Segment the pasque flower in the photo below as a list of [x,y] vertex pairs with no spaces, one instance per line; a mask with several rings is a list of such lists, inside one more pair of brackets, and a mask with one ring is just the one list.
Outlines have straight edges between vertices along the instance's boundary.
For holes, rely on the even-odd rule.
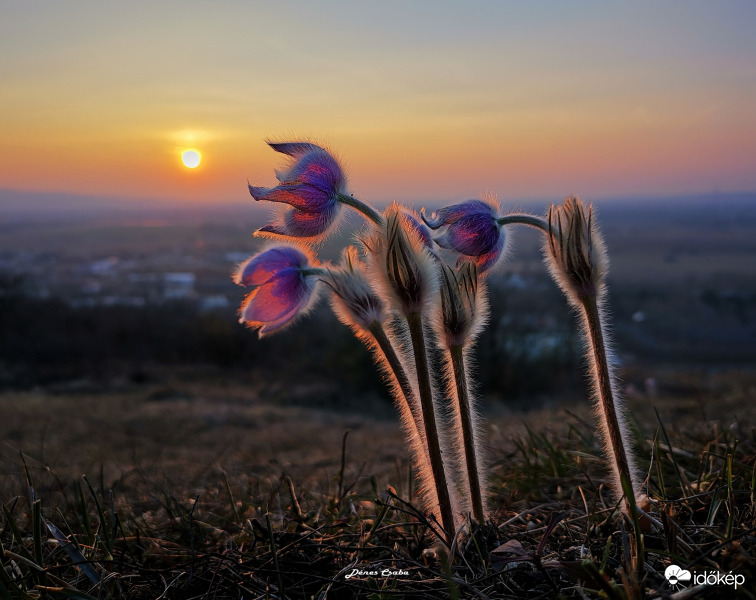
[[342,253],[341,269],[328,269],[327,276],[322,280],[333,291],[332,306],[338,318],[345,324],[350,327],[359,335],[363,335],[375,324],[382,324],[385,319],[384,303],[370,285],[365,265],[360,261],[355,246],[349,246]]
[[462,203],[443,208],[433,213],[429,219],[423,212],[421,216],[426,225],[434,230],[444,228],[440,236],[434,238],[437,244],[444,248],[453,250],[463,255],[462,260],[466,258],[476,263],[480,273],[492,266],[500,256],[504,247],[505,235],[502,227],[498,222],[497,209],[490,204],[479,200],[469,200]]
[[604,309],[606,290],[605,281],[608,269],[608,258],[603,240],[594,220],[592,206],[586,207],[577,197],[568,197],[561,206],[552,206],[549,211],[547,237],[544,249],[547,264],[552,276],[580,317],[586,342],[588,368],[605,448],[612,467],[614,491],[619,498],[623,493],[623,478],[636,496],[624,499],[628,507],[637,502],[645,504],[647,500],[641,492],[635,458],[632,451],[631,433],[612,358],[607,326],[608,318]]
[[292,158],[293,162],[288,169],[275,172],[280,184],[272,188],[247,185],[254,199],[286,204],[290,206],[277,221],[258,230],[257,235],[273,237],[285,236],[301,238],[318,238],[324,235],[337,219],[342,204],[349,205],[377,224],[381,224],[381,217],[374,209],[346,193],[346,179],[337,160],[324,148],[308,142],[268,143],[273,149]]
[[421,312],[424,306],[431,301],[438,287],[435,263],[423,237],[420,223],[398,204],[394,203],[385,210],[383,226],[366,242],[368,256],[378,283],[396,309],[405,314]]
[[553,277],[573,305],[578,306],[587,298],[600,298],[603,292],[604,282],[608,268],[607,254],[603,240],[594,223],[592,206],[586,207],[577,197],[568,197],[561,206],[551,207],[549,213],[546,251],[547,263]]
[[235,282],[241,285],[255,287],[243,302],[240,311],[240,322],[245,322],[254,328],[259,328],[260,337],[285,327],[311,307],[315,296],[316,285],[323,270],[312,265],[310,256],[298,248],[290,246],[275,246],[261,252],[240,265],[234,277]]
[[486,299],[485,285],[479,278],[476,265],[472,262],[465,262],[456,270],[440,260],[440,305],[438,330],[443,332],[445,345],[465,347],[474,342],[480,330],[487,320],[488,316],[488,307]]
[[458,464],[464,465],[467,477],[456,481],[469,493],[469,507],[478,523],[484,523],[486,514],[486,483],[482,434],[474,389],[469,384],[469,350],[487,318],[488,307],[484,282],[480,281],[475,263],[467,260],[456,271],[443,261],[439,261],[441,280],[440,304],[437,308],[438,322],[436,330],[443,333],[439,338],[446,374],[447,393],[453,404],[455,416],[452,427],[456,440],[453,446],[458,455]]
[[384,211],[382,224],[373,236],[363,242],[371,264],[371,271],[376,277],[376,283],[391,305],[403,318],[409,334],[420,403],[422,436],[426,443],[432,481],[435,487],[437,505],[431,508],[434,514],[440,516],[446,539],[451,539],[456,531],[455,519],[456,491],[448,485],[444,460],[440,445],[439,431],[434,403],[423,320],[438,290],[437,263],[424,244],[421,234],[412,223],[403,207],[395,203]]
[[334,222],[340,210],[339,196],[345,194],[346,182],[343,172],[337,160],[327,151],[319,146],[307,142],[275,143],[269,142],[271,148],[292,158],[293,162],[288,169],[276,173],[280,184],[272,188],[258,187],[249,185],[249,190],[254,199],[288,204],[291,208],[287,210],[279,221],[259,229],[259,234],[267,234],[309,238],[321,236]]
[[343,251],[339,268],[329,269],[323,281],[332,291],[331,305],[340,321],[351,328],[357,337],[372,350],[375,361],[386,375],[414,456],[416,470],[422,483],[423,494],[431,506],[439,504],[432,486],[432,475],[425,443],[422,417],[415,390],[412,386],[406,368],[395,349],[396,327],[384,328],[388,316],[383,301],[371,285],[366,266],[360,259],[355,246],[350,246]]

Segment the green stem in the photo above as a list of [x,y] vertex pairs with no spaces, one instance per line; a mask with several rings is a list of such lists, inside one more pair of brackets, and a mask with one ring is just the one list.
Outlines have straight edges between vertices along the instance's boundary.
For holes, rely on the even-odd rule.
[[582,303],[589,337],[593,354],[594,376],[594,381],[600,409],[603,415],[607,430],[605,434],[607,438],[606,442],[611,447],[614,457],[618,483],[625,477],[629,483],[634,494],[626,498],[627,503],[635,507],[635,482],[630,471],[628,458],[622,437],[612,386],[612,380],[603,333],[600,314],[596,296],[582,297]]
[[377,225],[379,226],[383,225],[383,218],[376,210],[352,196],[345,194],[338,194],[338,201],[355,209],[371,220]]
[[443,527],[450,541],[455,533],[455,528],[453,514],[440,445],[434,410],[422,318],[420,313],[414,312],[407,315],[407,321],[413,348],[426,439],[433,478],[435,483]]
[[512,213],[500,218],[496,219],[497,224],[501,226],[509,224],[520,224],[530,226],[538,229],[544,232],[548,233],[548,224],[544,218],[533,215],[517,213]]
[[469,395],[464,363],[464,355],[463,346],[456,345],[449,348],[457,393],[459,415],[463,434],[463,443],[474,519],[481,524],[485,522],[485,514],[483,506],[478,467],[477,451],[475,443],[472,421],[472,409]]
[[402,364],[381,323],[376,321],[370,324],[369,329],[385,358],[398,384],[410,413],[413,416],[414,426],[421,440],[422,423],[421,418],[417,409],[417,403],[414,392],[411,386],[410,381]]

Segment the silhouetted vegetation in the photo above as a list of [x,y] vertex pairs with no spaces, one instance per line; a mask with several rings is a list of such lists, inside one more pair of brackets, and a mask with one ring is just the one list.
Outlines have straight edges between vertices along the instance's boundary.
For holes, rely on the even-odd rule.
[[[164,225],[110,227],[105,235],[98,220],[80,221],[71,234],[40,222],[7,227],[0,234],[0,255],[12,261],[0,267],[0,388],[26,388],[81,379],[103,385],[116,380],[139,382],[160,379],[165,370],[188,365],[211,368],[237,380],[258,380],[273,390],[287,381],[315,385],[319,390],[314,401],[331,406],[370,392],[390,401],[366,351],[322,304],[304,323],[262,340],[237,322],[236,308],[244,292],[231,283],[230,274],[237,259],[226,255],[250,255],[258,243],[248,237],[253,225],[232,219],[203,222],[196,217],[182,228],[169,221]],[[644,380],[663,367],[717,369],[746,366],[756,361],[756,282],[753,278],[756,212],[752,198],[733,197],[726,202],[712,199],[639,203],[604,202],[598,208],[610,254],[609,296],[615,345],[627,381],[642,388]],[[581,374],[582,353],[573,316],[560,293],[548,279],[541,261],[539,235],[524,229],[514,233],[514,250],[502,272],[490,278],[491,322],[479,340],[475,353],[480,391],[489,400],[511,402],[527,397],[528,403],[555,396],[584,396],[585,385]],[[92,263],[113,257],[139,263],[133,272],[158,277],[165,271],[194,271],[197,293],[225,295],[230,305],[206,311],[197,300],[150,299],[142,305],[71,302],[72,294],[80,293],[72,282],[93,279],[102,284],[101,296],[131,293],[128,267],[103,276],[89,273]],[[344,234],[323,247],[324,258],[335,258],[335,249],[349,242]],[[160,293],[154,282],[139,283],[150,294]],[[21,266],[12,266],[13,256],[24,256]]]
[[[239,323],[233,308],[203,312],[194,301],[170,301],[142,306],[106,306],[72,307],[61,299],[31,297],[24,292],[24,278],[7,274],[0,276],[0,387],[23,388],[84,379],[104,385],[117,378],[137,382],[158,378],[162,369],[190,365],[202,365],[225,371],[229,377],[259,378],[271,386],[292,378],[327,386],[331,391],[319,400],[328,405],[343,403],[361,393],[378,390],[388,404],[389,400],[365,348],[339,323],[324,304],[301,324],[262,340]],[[558,394],[577,396],[585,390],[580,368],[582,353],[573,318],[557,290],[549,288],[543,280],[524,290],[507,288],[502,282],[491,286],[492,317],[476,348],[476,366],[483,395],[493,400],[512,401]],[[693,293],[676,302],[664,288],[655,291],[641,286],[616,288],[611,288],[616,343],[626,367],[641,367],[708,363],[710,367],[744,364],[755,358],[754,328],[756,303],[752,297],[724,295],[710,288],[696,297]],[[638,323],[638,307],[650,307]],[[674,309],[687,302],[684,312]]]
[[[208,365],[229,371],[229,375],[256,374],[270,384],[290,378],[337,384],[334,395],[347,396],[383,388],[366,349],[335,318],[325,305],[316,310],[307,323],[262,340],[238,322],[233,309],[203,312],[192,301],[174,301],[138,307],[116,306],[72,307],[60,299],[25,296],[18,280],[4,277],[0,316],[0,385],[7,387],[27,387],[85,378],[100,383],[124,377],[137,381],[156,376],[161,368],[191,365]],[[549,393],[566,387],[579,390],[582,383],[576,369],[580,356],[566,313],[554,340],[542,342],[539,319],[507,320],[495,324],[481,337],[478,365],[483,393],[498,394],[504,389],[511,398],[531,393]],[[496,315],[508,304],[504,291],[495,292]]]

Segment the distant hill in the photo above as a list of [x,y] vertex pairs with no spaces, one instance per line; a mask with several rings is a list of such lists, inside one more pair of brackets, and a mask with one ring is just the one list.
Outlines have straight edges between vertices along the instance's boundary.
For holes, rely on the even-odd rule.
[[0,214],[8,215],[31,216],[43,213],[47,215],[54,214],[77,213],[95,210],[100,211],[120,211],[143,210],[155,205],[155,201],[135,200],[89,196],[76,194],[34,191],[28,191],[0,188]]
[[194,205],[181,204],[173,200],[114,197],[38,191],[29,191],[0,188],[0,220],[42,220],[46,219],[79,220],[90,217],[131,217],[154,216],[174,216],[178,214],[198,218],[206,218],[213,214],[239,214],[264,216],[265,210],[251,199],[247,202]]

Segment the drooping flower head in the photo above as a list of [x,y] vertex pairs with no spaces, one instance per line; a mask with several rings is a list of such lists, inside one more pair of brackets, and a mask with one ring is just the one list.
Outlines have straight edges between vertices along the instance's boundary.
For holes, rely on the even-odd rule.
[[253,328],[258,329],[260,337],[279,330],[291,323],[300,315],[306,312],[313,304],[318,277],[324,271],[313,265],[311,257],[299,248],[288,246],[275,246],[261,252],[240,265],[234,277],[236,284],[255,287],[243,302],[240,311],[240,322],[245,322]]
[[343,252],[339,269],[329,269],[323,280],[332,291],[332,307],[340,321],[353,329],[357,335],[364,335],[376,323],[382,323],[385,317],[383,306],[383,302],[370,285],[367,275],[365,265],[360,261],[355,246],[349,246]]
[[552,275],[571,303],[577,305],[587,298],[593,297],[598,298],[603,290],[605,277],[608,269],[608,259],[604,243],[593,219],[592,206],[587,207],[576,197],[568,197],[561,206],[551,206],[548,217],[548,230],[545,251],[548,266]]
[[434,260],[424,243],[420,233],[408,218],[402,207],[395,203],[387,208],[384,214],[383,225],[373,236],[364,242],[367,249],[372,271],[381,287],[396,309],[406,315],[421,311],[424,306],[432,300],[438,284]]
[[339,162],[326,150],[310,142],[268,143],[276,151],[291,157],[293,161],[287,170],[275,172],[280,184],[272,188],[248,186],[250,193],[256,201],[262,200],[286,204],[290,206],[277,222],[263,227],[256,234],[270,237],[287,236],[302,238],[318,238],[324,234],[336,220],[340,207],[339,196],[346,194],[346,180]]
[[463,262],[456,270],[442,261],[439,261],[440,273],[440,306],[439,314],[440,326],[438,330],[443,331],[444,341],[447,347],[459,346],[464,347],[473,343],[488,316],[488,305],[486,300],[485,283],[479,279],[476,263],[469,261]]
[[439,246],[461,253],[460,262],[467,260],[474,262],[481,273],[493,266],[502,253],[505,241],[505,236],[502,226],[497,223],[498,208],[480,200],[468,200],[468,201],[440,209],[432,214],[430,218],[421,213],[422,218],[426,225],[434,230],[444,228],[440,236],[434,238]]

